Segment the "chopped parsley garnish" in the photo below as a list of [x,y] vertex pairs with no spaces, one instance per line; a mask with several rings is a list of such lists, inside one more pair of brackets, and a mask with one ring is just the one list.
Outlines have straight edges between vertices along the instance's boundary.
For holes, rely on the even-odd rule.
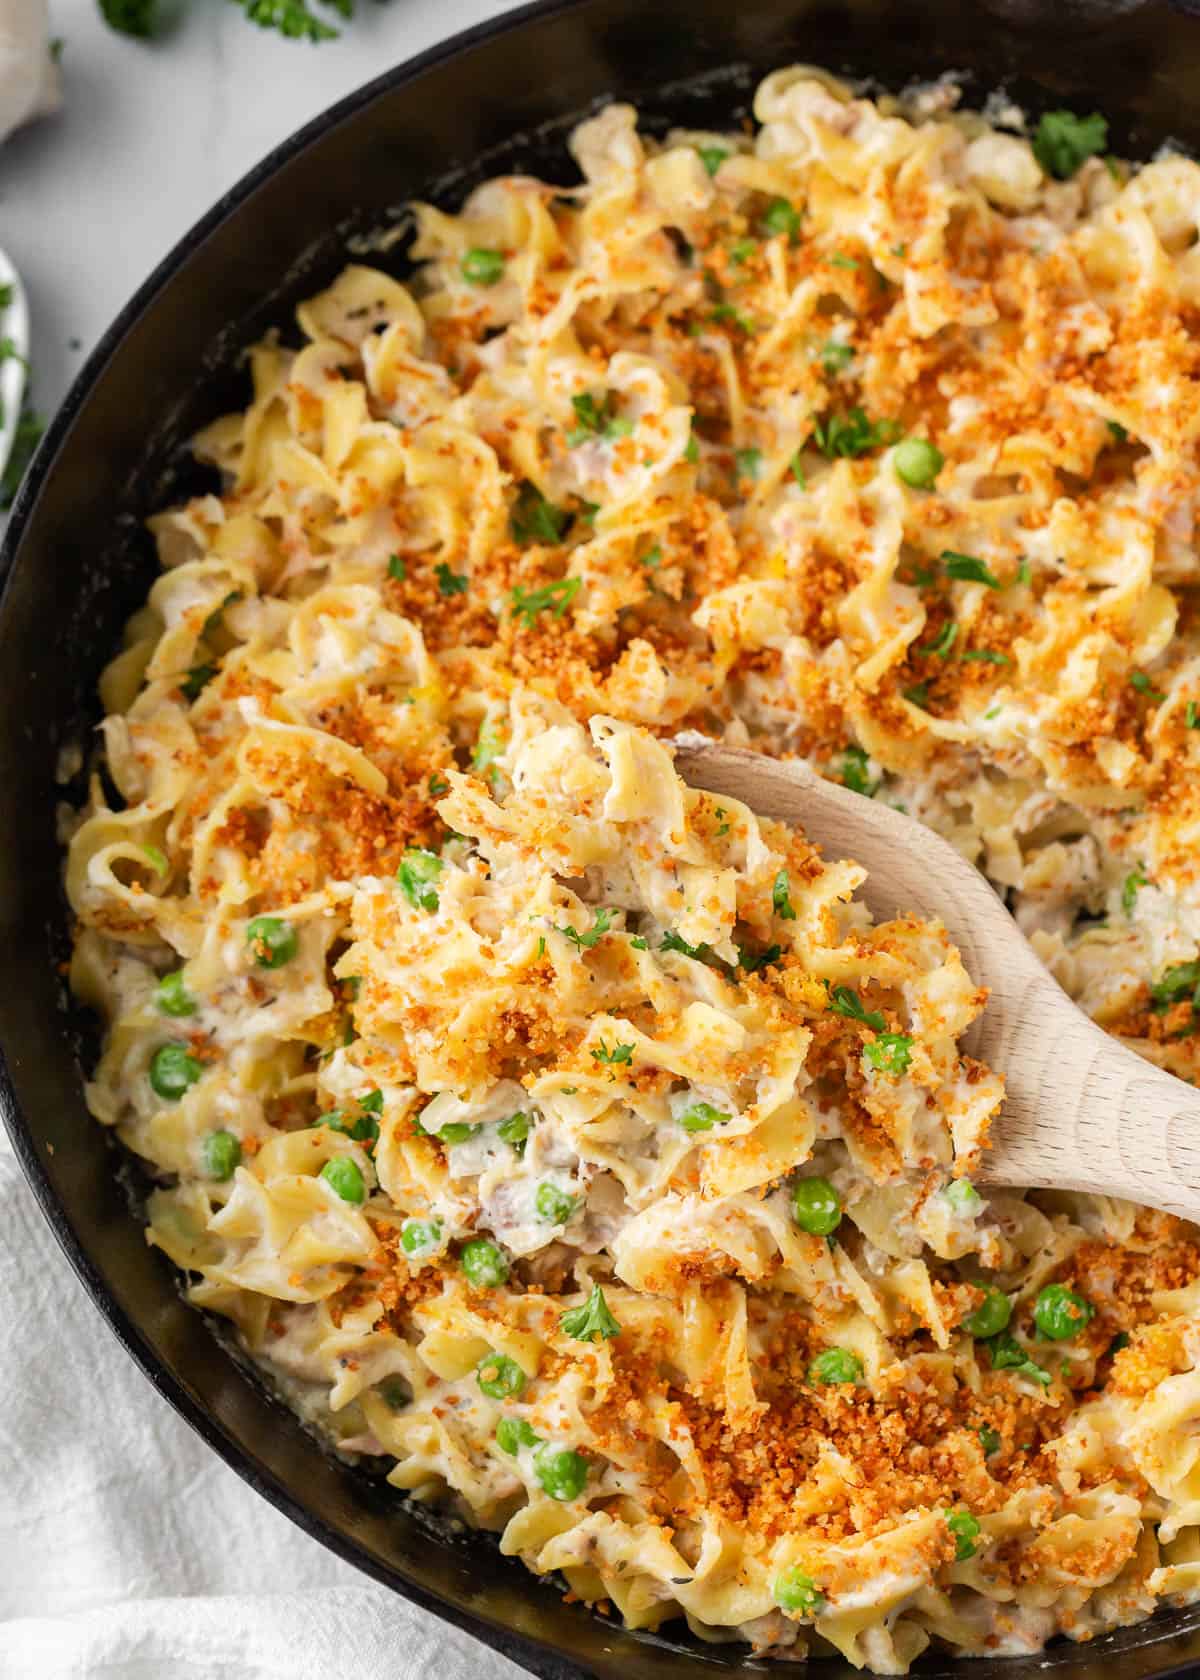
[[922,709],[928,710],[929,699],[928,690],[929,686],[928,682],[922,682],[902,689],[902,696],[912,704]]
[[634,1044],[616,1043],[610,1050],[602,1039],[598,1048],[591,1051],[592,1057],[598,1062],[605,1065],[619,1065],[631,1063],[634,1049]]
[[581,587],[581,579],[575,576],[561,578],[529,592],[520,586],[514,588],[511,595],[512,617],[524,623],[527,628],[533,628],[538,615],[544,611],[549,611],[554,619],[561,619]]
[[747,974],[755,973],[778,962],[782,954],[782,946],[773,944],[756,953],[745,946],[738,946],[739,967]]
[[837,268],[849,271],[857,271],[860,266],[858,261],[840,252],[835,252],[828,259],[829,264]]
[[781,920],[796,920],[796,913],[790,897],[790,886],[788,874],[785,870],[779,870],[773,883],[772,900],[774,912]]
[[897,441],[902,434],[899,422],[888,419],[872,422],[861,407],[855,406],[844,416],[833,414],[814,424],[812,440],[828,459],[859,457],[872,449],[885,447]]
[[731,154],[727,148],[714,145],[697,147],[696,151],[706,171],[710,177],[714,177],[720,166]]
[[209,664],[200,664],[190,668],[179,685],[180,690],[189,701],[194,702],[205,687],[217,675],[217,666]]
[[570,516],[567,512],[546,500],[532,483],[526,481],[521,487],[510,515],[510,528],[514,540],[521,544],[538,543],[550,545],[561,543]]
[[1129,434],[1127,429],[1119,422],[1112,420],[1107,420],[1106,425],[1114,441],[1119,444],[1127,443]]
[[660,944],[660,951],[674,951],[694,959],[703,961],[707,953],[707,947],[702,944],[694,945],[690,944],[673,930],[668,930],[663,934]]
[[1181,1001],[1189,992],[1194,995],[1200,983],[1200,958],[1168,967],[1157,982],[1153,983],[1149,989],[1154,1013],[1164,1013],[1173,1005]]
[[485,721],[480,727],[472,758],[472,768],[490,780],[495,775],[494,764],[503,752],[505,744],[492,723]]
[[1140,863],[1125,878],[1122,885],[1121,898],[1122,909],[1127,917],[1131,917],[1135,908],[1138,890],[1149,883]]
[[734,459],[736,478],[754,481],[759,477],[763,458],[761,450],[753,446],[736,451]]
[[741,264],[749,260],[758,249],[758,241],[752,238],[744,238],[736,241],[729,247],[729,257],[734,263]]
[[1083,118],[1067,110],[1061,109],[1044,113],[1039,121],[1032,144],[1034,156],[1045,172],[1060,181],[1072,177],[1089,157],[1105,151],[1107,140],[1107,121],[1097,112]]
[[648,570],[658,569],[661,564],[663,556],[661,544],[656,543],[640,557],[640,563]]
[[1131,686],[1138,692],[1142,694],[1151,702],[1160,703],[1166,698],[1165,694],[1154,688],[1152,680],[1147,673],[1136,671],[1131,674],[1129,680]]
[[917,650],[920,653],[939,657],[944,660],[949,658],[960,628],[956,620],[947,620],[935,641],[924,645]]
[[802,464],[800,451],[795,451],[789,462],[789,470],[796,482],[802,490],[807,490],[807,479]]
[[1187,700],[1185,708],[1185,727],[1189,729],[1200,728],[1200,709],[1194,700]]
[[393,554],[388,558],[387,569],[387,575],[391,578],[398,581],[404,581],[407,575],[406,562],[400,554]]
[[465,575],[454,572],[446,561],[442,561],[435,566],[434,570],[440,595],[448,597],[467,592],[469,585],[469,580]]
[[854,354],[853,346],[831,338],[819,349],[818,358],[826,375],[831,378],[836,377],[847,369],[853,360]]
[[753,335],[757,330],[755,322],[747,315],[729,303],[720,303],[713,308],[709,318],[715,323],[722,324],[727,323],[735,326],[746,335]]
[[436,771],[428,780],[428,792],[431,797],[439,797],[449,791],[450,783]]
[[443,868],[442,860],[427,850],[419,848],[411,848],[405,852],[397,873],[397,882],[413,908],[436,912],[439,904],[439,896],[432,883],[438,880]]
[[157,0],[99,0],[99,9],[106,23],[115,31],[135,38],[148,39],[155,34],[158,22],[157,11]]
[[863,1056],[868,1066],[877,1071],[896,1076],[903,1075],[910,1067],[913,1039],[909,1035],[894,1033],[882,1033],[864,1046]]
[[594,1285],[586,1303],[563,1314],[559,1322],[564,1333],[576,1340],[591,1342],[615,1338],[620,1332],[620,1325],[607,1306],[602,1288],[598,1285]]
[[854,1020],[869,1027],[879,1035],[886,1031],[886,1021],[882,1013],[866,1010],[857,991],[849,986],[839,984],[829,988],[829,1010],[837,1015]]
[[598,908],[592,926],[587,932],[581,934],[572,926],[556,927],[556,931],[560,932],[580,949],[591,949],[597,944],[602,935],[609,931],[613,914],[606,908]]
[[840,768],[841,781],[848,789],[866,797],[872,797],[879,784],[871,780],[869,772],[869,756],[863,748],[857,745],[849,745],[845,750]]
[[587,392],[572,397],[571,402],[576,418],[576,425],[567,434],[568,447],[574,448],[594,438],[608,441],[629,435],[633,429],[633,422],[627,418],[615,415],[613,411],[615,399],[610,391],[598,398]]
[[983,662],[998,665],[1010,665],[1014,662],[1011,656],[998,650],[986,649],[971,649],[963,652],[960,657],[965,661]]
[[799,237],[802,215],[789,200],[783,197],[775,197],[768,204],[763,216],[763,227],[770,236],[785,235],[793,245]]
[[689,434],[688,441],[684,451],[684,459],[690,464],[696,465],[699,461],[699,442],[693,429]]
[[983,1453],[987,1457],[1000,1450],[1003,1443],[1001,1435],[991,1426],[983,1425],[977,1431]]
[[947,575],[952,579],[982,583],[990,588],[998,590],[1004,587],[986,563],[980,558],[951,551],[943,551],[940,556]]
[[993,1370],[1011,1369],[1016,1375],[1023,1376],[1041,1386],[1048,1386],[1052,1380],[1050,1374],[1031,1359],[1026,1351],[1007,1330],[1002,1332],[984,1342],[988,1348]]

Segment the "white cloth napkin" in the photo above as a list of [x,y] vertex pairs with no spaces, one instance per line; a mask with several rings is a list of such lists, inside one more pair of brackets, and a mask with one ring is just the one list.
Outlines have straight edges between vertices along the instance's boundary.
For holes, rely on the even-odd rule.
[[160,1398],[117,1342],[71,1272],[0,1134],[0,1680],[430,1680],[529,1680],[522,1669],[336,1559],[245,1485]]

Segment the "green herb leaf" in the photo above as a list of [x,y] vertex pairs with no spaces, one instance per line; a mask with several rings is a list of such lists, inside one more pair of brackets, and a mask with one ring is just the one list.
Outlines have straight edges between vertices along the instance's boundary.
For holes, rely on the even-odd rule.
[[714,177],[720,166],[731,154],[728,148],[714,145],[696,147],[697,153],[706,171],[710,177]]
[[1139,889],[1148,884],[1148,879],[1144,873],[1142,865],[1138,864],[1125,878],[1122,885],[1121,898],[1122,909],[1127,917],[1131,917],[1134,910]]
[[793,245],[799,237],[802,216],[802,212],[796,209],[790,201],[783,197],[775,197],[768,204],[763,216],[763,227],[770,236],[785,235]]
[[918,653],[939,657],[944,660],[949,658],[959,632],[959,626],[956,620],[947,620],[937,638],[932,643],[926,644],[916,650]]
[[1160,703],[1166,698],[1165,694],[1154,688],[1152,680],[1147,673],[1136,671],[1131,674],[1129,680],[1131,686],[1153,703]]
[[522,485],[510,515],[510,527],[514,540],[521,544],[539,543],[553,546],[561,542],[570,516],[567,512],[546,500],[532,483],[526,481]]
[[591,1051],[592,1057],[598,1062],[605,1065],[631,1065],[634,1048],[632,1044],[617,1043],[610,1050],[602,1039],[598,1049]]
[[971,649],[963,652],[960,657],[965,661],[982,662],[1000,666],[1013,664],[1013,659],[1009,655],[999,651],[990,649]]
[[900,423],[893,420],[870,421],[862,408],[856,406],[843,416],[833,414],[814,424],[812,440],[828,459],[859,457],[872,449],[890,446],[901,437]]
[[470,580],[464,575],[453,572],[448,563],[443,561],[438,563],[434,569],[440,595],[448,597],[467,592]]
[[561,619],[581,587],[581,579],[575,576],[561,578],[529,592],[519,586],[512,589],[511,606],[514,618],[524,623],[527,628],[533,628],[538,615],[547,609],[554,619]]
[[586,1303],[563,1314],[559,1321],[560,1327],[565,1334],[578,1341],[589,1342],[612,1339],[620,1334],[621,1327],[607,1306],[602,1288],[598,1284],[593,1287]]
[[796,913],[790,898],[790,886],[788,874],[784,869],[777,873],[773,884],[772,901],[774,912],[781,920],[796,920]]
[[943,551],[940,556],[947,575],[955,580],[979,582],[990,588],[1000,590],[1003,586],[987,564],[980,558],[951,551]]
[[157,0],[99,0],[99,8],[104,21],[115,31],[135,38],[148,39],[155,35],[158,25]]
[[866,797],[872,797],[880,784],[871,780],[869,772],[869,756],[863,748],[855,744],[846,747],[840,768],[841,781],[848,789]]
[[1072,177],[1088,158],[1105,150],[1107,141],[1107,121],[1097,112],[1083,118],[1067,110],[1045,112],[1039,121],[1032,145],[1034,156],[1045,172],[1057,179],[1064,180]]
[[581,934],[571,925],[555,929],[565,936],[580,949],[593,949],[604,934],[610,930],[612,914],[607,908],[601,908],[596,911],[593,926],[586,932]]
[[886,1031],[886,1018],[880,1013],[866,1010],[857,991],[845,985],[834,985],[829,990],[829,1008],[831,1012],[866,1025],[879,1035]]
[[393,554],[388,558],[387,569],[388,578],[398,581],[405,581],[407,574],[406,562],[400,554]]

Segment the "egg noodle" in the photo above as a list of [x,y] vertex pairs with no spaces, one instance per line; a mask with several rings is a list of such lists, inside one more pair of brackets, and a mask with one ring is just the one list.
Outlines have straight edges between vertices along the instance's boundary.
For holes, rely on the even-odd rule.
[[976,1655],[1033,1651],[1059,1631],[1079,1640],[1200,1595],[1200,1247],[1192,1227],[1121,1201],[1057,1192],[979,1194],[971,1183],[1003,1085],[957,1045],[984,1002],[940,927],[910,916],[876,927],[853,895],[864,873],[734,802],[683,787],[664,739],[682,728],[788,756],[929,823],[983,869],[1080,1006],[1157,1063],[1193,1079],[1200,934],[1200,651],[1196,599],[1200,169],[1173,155],[1138,169],[1102,158],[1104,122],[1052,113],[1033,140],[954,109],[947,87],[901,107],[793,67],[760,85],[753,133],[639,136],[633,109],[612,105],[574,131],[579,187],[509,177],[478,188],[457,217],[417,205],[412,285],[358,265],[298,310],[298,348],[274,337],[252,351],[253,402],[195,440],[224,486],[152,519],[163,569],[103,679],[103,752],[85,809],[67,814],[74,989],[107,1023],[88,1104],[154,1172],[147,1236],[187,1273],[189,1300],[226,1317],[304,1417],[418,1499],[441,1499],[579,1598],[642,1629],[685,1615],[696,1635],[899,1673],[930,1643]]

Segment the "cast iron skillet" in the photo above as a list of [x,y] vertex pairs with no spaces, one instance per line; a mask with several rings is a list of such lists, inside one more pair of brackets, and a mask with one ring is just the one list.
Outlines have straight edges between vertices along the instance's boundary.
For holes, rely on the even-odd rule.
[[[6,577],[0,616],[0,1106],[32,1189],[86,1289],[153,1384],[249,1483],[325,1545],[401,1593],[479,1636],[545,1679],[695,1680],[703,1671],[772,1668],[746,1659],[744,1647],[632,1636],[571,1605],[483,1539],[462,1540],[431,1526],[380,1482],[333,1461],[233,1358],[177,1293],[175,1276],[132,1219],[105,1132],[84,1111],[79,1064],[87,1034],[65,1006],[58,971],[67,933],[54,828],[56,755],[96,721],[95,678],[154,575],[153,554],[139,523],[148,512],[205,482],[182,446],[195,427],[246,399],[238,353],[268,326],[288,322],[293,304],[331,280],[354,237],[377,227],[415,193],[451,205],[487,174],[519,171],[572,179],[562,139],[577,116],[611,95],[637,101],[653,123],[715,124],[743,114],[758,75],[796,59],[875,78],[885,87],[962,70],[976,99],[1002,84],[1035,110],[1061,103],[1110,115],[1114,150],[1145,157],[1167,137],[1200,147],[1200,24],[1158,4],[1085,4],[1031,0],[848,0],[559,0],[513,12],[392,70],[309,125],[244,179],[159,266],[99,344],[53,423],[13,512],[2,559]],[[1200,1610],[1171,1614],[1091,1643],[970,1670],[982,1680],[1026,1680],[1047,1666],[1074,1680],[1097,1680],[1115,1663],[1125,1680],[1179,1673],[1200,1662]],[[927,1674],[963,1678],[970,1665],[932,1656],[919,1665]],[[819,1670],[829,1680],[851,1673],[839,1660]],[[403,273],[403,245],[382,262]]]

